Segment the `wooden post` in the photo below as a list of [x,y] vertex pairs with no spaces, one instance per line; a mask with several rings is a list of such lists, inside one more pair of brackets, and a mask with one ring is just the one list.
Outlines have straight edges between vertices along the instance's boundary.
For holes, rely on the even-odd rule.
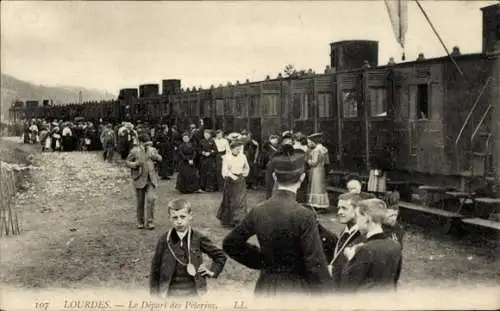
[[496,170],[495,173],[497,182],[500,187],[500,85],[499,87],[500,79],[500,53],[496,53],[493,57],[494,57],[493,73],[492,72],[493,81],[491,89],[491,97],[493,108],[492,122],[491,126],[494,141],[493,142],[493,164]]
[[318,132],[320,131],[319,126],[319,105],[318,101],[317,82],[317,78],[316,73],[313,77],[312,81],[313,85],[313,98],[312,107],[314,119],[314,132]]
[[368,98],[367,76],[367,72],[365,69],[362,74],[362,83],[363,97],[362,95],[363,102],[363,106],[365,126],[365,150],[366,160],[365,162],[367,170],[370,170],[370,125],[371,127],[370,120],[370,108]]
[[343,91],[340,87],[341,83],[341,79],[338,75],[335,81],[336,85],[335,84],[335,88],[337,91],[337,106],[336,104],[337,110],[337,133],[338,137],[337,160],[339,164],[340,169],[343,165],[343,143],[342,139],[343,117]]

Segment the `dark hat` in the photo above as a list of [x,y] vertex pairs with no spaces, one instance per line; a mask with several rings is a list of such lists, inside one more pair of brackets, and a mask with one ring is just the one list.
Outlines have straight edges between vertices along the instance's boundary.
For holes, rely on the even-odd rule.
[[138,138],[140,142],[149,142],[151,141],[151,137],[147,134],[145,133],[141,133]]
[[305,162],[306,160],[305,153],[294,153],[290,155],[276,155],[273,160],[274,172],[278,174],[302,174],[305,170]]
[[293,137],[293,135],[291,131],[288,130],[281,133],[283,134],[280,136],[285,137]]
[[224,131],[222,129],[218,129],[217,131],[216,129],[216,134],[222,133],[223,135]]
[[186,136],[191,137],[192,136],[191,132],[187,131],[185,131],[184,133],[183,131],[182,137]]

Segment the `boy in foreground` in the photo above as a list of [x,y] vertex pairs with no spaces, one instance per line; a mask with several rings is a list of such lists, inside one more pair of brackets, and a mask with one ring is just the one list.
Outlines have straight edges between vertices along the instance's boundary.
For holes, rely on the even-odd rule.
[[348,260],[347,264],[343,270],[341,276],[341,289],[345,291],[392,290],[396,289],[397,282],[401,269],[401,265],[402,251],[400,243],[387,236],[382,227],[388,215],[387,208],[385,202],[379,199],[370,199],[360,201],[356,203],[356,225],[359,231],[365,239],[362,243],[356,245],[345,249],[344,253]]
[[[216,278],[222,271],[227,258],[223,251],[212,243],[210,239],[191,227],[192,213],[190,203],[184,199],[177,199],[172,201],[168,205],[169,216],[173,226],[173,228],[159,238],[153,257],[150,278],[150,291],[152,295],[184,297],[195,296],[202,294],[206,292],[207,284],[206,277]],[[211,258],[213,262],[209,270],[203,263],[202,253],[206,254]]]

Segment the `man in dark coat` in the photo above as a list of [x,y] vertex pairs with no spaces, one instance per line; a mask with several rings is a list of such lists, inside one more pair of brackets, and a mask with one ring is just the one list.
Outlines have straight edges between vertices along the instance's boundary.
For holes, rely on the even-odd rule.
[[[306,158],[302,155],[292,153],[288,155],[283,154],[274,158],[274,177],[278,184],[278,188],[270,199],[263,202],[254,207],[245,218],[223,241],[223,249],[231,258],[252,269],[260,270],[260,275],[255,288],[255,293],[261,295],[268,295],[323,292],[328,286],[330,279],[315,214],[296,202],[296,192],[304,178],[304,163]],[[252,235],[257,235],[260,248],[247,242]]]
[[387,216],[387,208],[385,203],[379,199],[369,199],[360,201],[356,205],[356,222],[358,229],[365,238],[364,242],[354,247],[346,248],[344,253],[348,259],[348,263],[342,272],[340,286],[342,290],[358,292],[358,291],[389,290],[395,289],[395,280],[400,271],[400,265],[402,254],[401,244],[390,237],[383,231],[382,226]]

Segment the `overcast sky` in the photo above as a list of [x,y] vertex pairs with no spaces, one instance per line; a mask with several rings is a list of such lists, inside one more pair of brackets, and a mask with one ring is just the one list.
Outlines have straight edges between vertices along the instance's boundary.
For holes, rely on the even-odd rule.
[[[289,63],[300,69],[311,68],[320,73],[329,62],[329,42],[350,39],[379,40],[379,64],[385,64],[391,55],[401,61],[401,50],[394,37],[384,1],[349,1],[213,2],[49,2],[1,1],[1,60],[2,72],[37,84],[54,85],[75,85],[106,90],[116,94],[120,88],[133,87],[145,83],[161,83],[161,79],[180,78],[184,87],[200,86],[207,87],[213,84],[250,80],[261,80],[268,74],[274,77]],[[481,52],[482,17],[480,8],[497,1],[421,1],[449,49],[458,44],[463,54]],[[446,55],[442,47],[414,2],[409,1],[409,23],[407,35],[407,59],[415,59],[420,51],[428,58]]]

